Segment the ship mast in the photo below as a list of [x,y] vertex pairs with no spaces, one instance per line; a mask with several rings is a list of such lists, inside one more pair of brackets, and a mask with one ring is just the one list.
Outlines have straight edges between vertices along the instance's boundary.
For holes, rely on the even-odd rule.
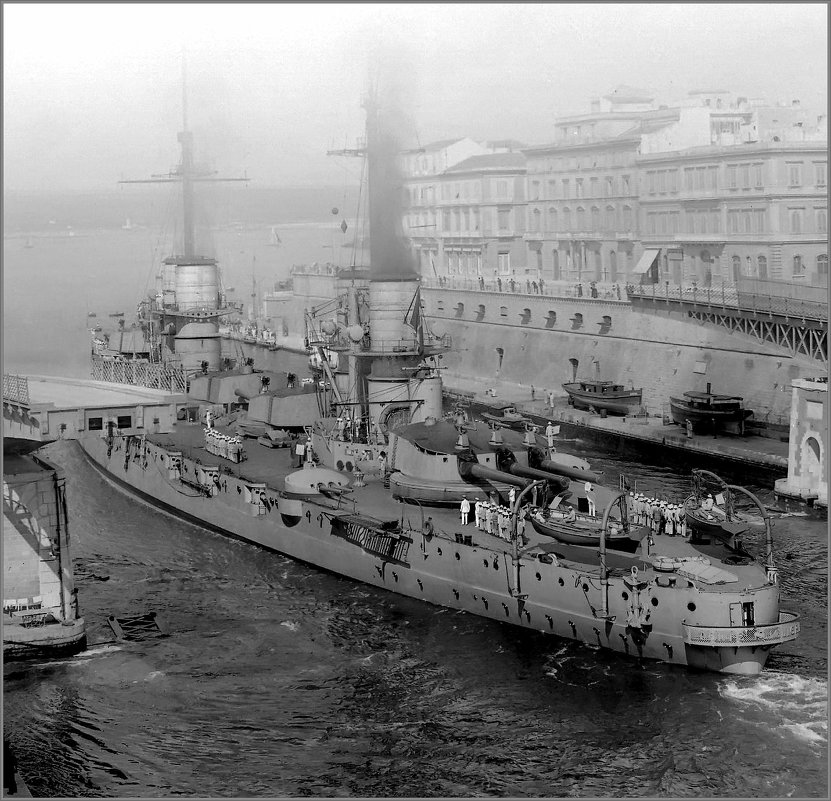
[[249,177],[217,177],[216,173],[195,167],[193,152],[193,134],[188,125],[187,80],[186,61],[184,51],[182,57],[182,99],[183,129],[177,134],[177,139],[181,146],[181,160],[179,165],[165,174],[154,174],[148,179],[132,179],[119,181],[120,184],[177,183],[182,184],[183,218],[183,257],[188,260],[196,256],[196,249],[194,229],[194,183],[199,182],[249,182]]
[[198,255],[194,229],[194,192],[196,182],[249,182],[248,177],[218,177],[216,173],[197,166],[194,158],[193,135],[189,127],[188,109],[187,68],[184,50],[182,56],[182,130],[176,135],[181,147],[181,162],[166,174],[153,175],[147,179],[120,180],[120,184],[163,183],[178,183],[182,185],[183,229],[182,253],[164,259],[162,269],[158,276],[160,283],[156,304],[151,304],[151,319],[149,323],[149,338],[151,353],[155,353],[157,336],[166,336],[170,357],[162,354],[163,344],[159,342],[160,360],[173,359],[185,370],[219,369],[221,358],[217,319],[231,311],[220,292],[219,270],[216,259]]

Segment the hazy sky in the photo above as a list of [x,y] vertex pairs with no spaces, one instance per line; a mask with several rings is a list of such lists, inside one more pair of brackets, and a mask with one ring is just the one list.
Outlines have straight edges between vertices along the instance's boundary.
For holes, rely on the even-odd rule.
[[82,189],[113,188],[120,177],[143,177],[170,169],[178,160],[176,134],[181,128],[181,68],[183,44],[187,50],[190,120],[201,152],[222,175],[247,174],[260,185],[341,182],[348,167],[324,154],[328,148],[353,144],[364,128],[361,101],[372,66],[382,62],[382,78],[397,81],[402,106],[409,110],[414,143],[466,135],[476,138],[515,138],[531,145],[547,142],[557,117],[588,110],[588,101],[622,83],[651,90],[665,102],[695,89],[716,88],[827,109],[827,10],[825,4],[292,4],[81,4],[5,3],[3,7],[4,179],[5,190]]

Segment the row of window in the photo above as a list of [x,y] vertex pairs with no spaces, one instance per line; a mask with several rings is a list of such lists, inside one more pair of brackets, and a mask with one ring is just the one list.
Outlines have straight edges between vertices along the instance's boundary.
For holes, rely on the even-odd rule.
[[[600,250],[586,250],[566,246],[552,250],[553,280],[582,275],[586,269],[598,280],[614,282],[621,279],[620,268],[627,275],[631,274],[634,263],[633,251],[618,253],[611,251],[606,260]],[[680,280],[682,272],[686,280],[699,279],[702,286],[710,286],[712,281],[719,279],[720,265],[706,249],[699,253],[685,252],[682,259],[670,260],[665,252],[660,262],[660,272],[663,279]],[[760,254],[755,257],[747,256],[743,257],[733,254],[728,262],[732,280],[742,277],[783,279],[783,271],[781,265],[772,266],[769,272],[767,256]],[[444,255],[447,274],[474,277],[482,276],[483,263],[481,250],[445,250]],[[817,278],[828,280],[828,254],[818,254],[814,266]],[[792,257],[791,272],[792,277],[806,277],[806,265],[803,255],[797,254]],[[510,272],[511,261],[509,252],[498,253],[498,274],[507,276]],[[538,268],[542,269],[542,250],[535,251]],[[119,419],[119,427],[124,427]],[[433,255],[434,262],[438,254]]]
[[[726,164],[726,186],[727,190],[750,189],[762,189],[764,185],[764,164],[760,162]],[[719,191],[720,165],[704,165],[683,168],[683,187],[686,192],[703,191]],[[674,193],[679,191],[679,176],[677,168],[663,170],[647,170],[644,179],[644,191],[650,194]],[[807,166],[800,162],[787,163],[788,187],[803,187],[803,171]],[[813,186],[824,189],[827,184],[827,162],[814,162],[812,166],[813,172]]]
[[[600,176],[555,179],[529,178],[529,200],[553,199],[606,198],[632,195],[631,175],[606,175]],[[724,164],[726,175],[723,187],[730,190],[764,189],[764,162],[747,162]],[[802,187],[806,183],[820,189],[827,187],[827,162],[787,162],[787,185],[792,188]],[[718,191],[722,186],[720,178],[723,165],[700,165],[683,168],[683,189],[687,192]],[[647,170],[642,179],[644,193],[653,194],[678,193],[681,172],[678,168]],[[480,180],[441,183],[441,201],[478,200],[482,199],[482,184]],[[434,204],[434,187],[430,185],[409,187],[410,206]],[[510,200],[513,196],[513,181],[505,178],[490,179],[491,197],[502,200]]]
[[[790,232],[796,234],[811,232],[805,226],[805,222],[811,212],[803,208],[791,208],[789,211]],[[827,209],[823,208],[814,208],[813,213],[814,231],[823,234],[827,234]]]
[[[447,233],[473,234],[480,231],[491,232],[493,223],[493,210],[489,208],[468,207],[441,210],[442,232]],[[513,230],[513,217],[511,208],[496,208],[496,222],[499,232],[509,232]],[[432,215],[409,215],[410,228],[419,229],[423,228],[430,229],[425,234],[430,235],[434,234],[435,222]],[[413,231],[417,234],[425,232]]]
[[[601,232],[632,231],[632,207],[626,206],[620,209],[610,205],[603,208],[593,207],[588,211],[582,207],[577,208],[574,215],[568,206],[560,210],[551,206],[546,214],[539,208],[533,209],[529,217],[529,231],[533,233],[569,231],[592,231]],[[653,235],[686,233],[703,234],[720,234],[724,231],[722,210],[716,207],[646,212],[646,234]],[[741,209],[726,209],[726,229],[729,234],[754,233],[768,233],[767,208],[745,208]],[[788,211],[789,231],[794,234],[813,232],[823,234],[827,233],[827,208],[808,209],[791,207]],[[812,228],[806,228],[806,222],[814,223]],[[446,228],[446,230],[463,230],[458,228]]]
[[577,178],[573,180],[568,178],[560,179],[548,179],[545,184],[540,180],[532,179],[529,184],[529,196],[531,200],[538,200],[543,199],[543,190],[545,189],[545,199],[569,199],[573,197],[577,199],[585,197],[590,198],[608,198],[620,196],[627,196],[631,194],[631,179],[629,175],[617,176],[608,175],[603,177]]
[[617,150],[607,150],[586,155],[580,155],[561,157],[555,157],[544,159],[537,157],[529,165],[529,171],[546,172],[558,172],[587,169],[601,169],[619,167],[630,167],[634,161],[634,152],[625,148]]
[[632,230],[633,218],[632,208],[628,205],[619,209],[611,205],[603,208],[592,207],[587,214],[583,207],[578,207],[573,215],[569,207],[564,208],[560,211],[553,207],[549,208],[547,216],[544,221],[542,209],[534,209],[530,215],[529,226],[531,232],[540,232],[544,230],[552,232],[567,231],[604,231],[611,232]]
[[[89,431],[102,431],[104,427],[104,422],[102,417],[89,417],[87,425]],[[127,429],[132,427],[132,418],[129,414],[125,416],[118,416],[116,424],[118,429]]]

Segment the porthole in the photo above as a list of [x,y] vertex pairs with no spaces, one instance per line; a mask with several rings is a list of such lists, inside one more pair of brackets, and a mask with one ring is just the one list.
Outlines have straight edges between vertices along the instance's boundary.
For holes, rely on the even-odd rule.
[[341,472],[344,468],[344,464],[342,460],[337,460],[336,465],[336,469]]
[[457,551],[455,554],[455,556],[456,560],[460,560],[460,555]]
[[696,607],[695,603],[691,602],[687,604],[687,606],[688,610],[692,612],[696,610]]
[[495,560],[493,563],[493,568],[494,570],[498,570],[499,569],[499,565],[497,561]]
[[652,606],[657,607],[658,603],[659,603],[657,598],[653,597],[652,596],[651,601]]
[[541,581],[541,576],[539,572],[538,571],[535,575],[537,580],[540,581]]
[[347,461],[345,464],[345,468],[347,472],[352,472],[353,468],[353,465],[351,461]]
[[442,555],[442,551],[441,548],[437,548],[437,553],[440,557]]
[[564,586],[564,581],[562,577],[558,579],[558,583],[560,587]]
[[628,600],[628,593],[624,591],[624,592],[621,593],[623,601],[624,600]]
[[587,593],[589,588],[587,584],[585,582],[582,586],[584,593]]

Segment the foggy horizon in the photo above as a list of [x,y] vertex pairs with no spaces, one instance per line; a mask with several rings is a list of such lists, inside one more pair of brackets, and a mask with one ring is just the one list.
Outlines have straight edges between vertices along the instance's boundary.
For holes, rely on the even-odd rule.
[[407,115],[406,146],[468,136],[475,140],[512,139],[529,146],[551,142],[556,119],[588,111],[590,101],[623,84],[651,92],[658,104],[681,100],[691,91],[717,88],[777,103],[799,99],[803,106],[824,114],[827,104],[827,10],[824,4],[607,4],[446,4],[243,4],[80,4],[52,5],[4,3],[4,194],[114,190],[119,180],[165,173],[179,163],[178,131],[182,130],[182,49],[186,46],[189,128],[194,132],[197,159],[223,176],[247,176],[260,187],[339,185],[359,182],[359,165],[326,156],[328,149],[351,147],[364,135],[365,117],[361,104],[373,74],[387,72],[399,85],[398,101]]

